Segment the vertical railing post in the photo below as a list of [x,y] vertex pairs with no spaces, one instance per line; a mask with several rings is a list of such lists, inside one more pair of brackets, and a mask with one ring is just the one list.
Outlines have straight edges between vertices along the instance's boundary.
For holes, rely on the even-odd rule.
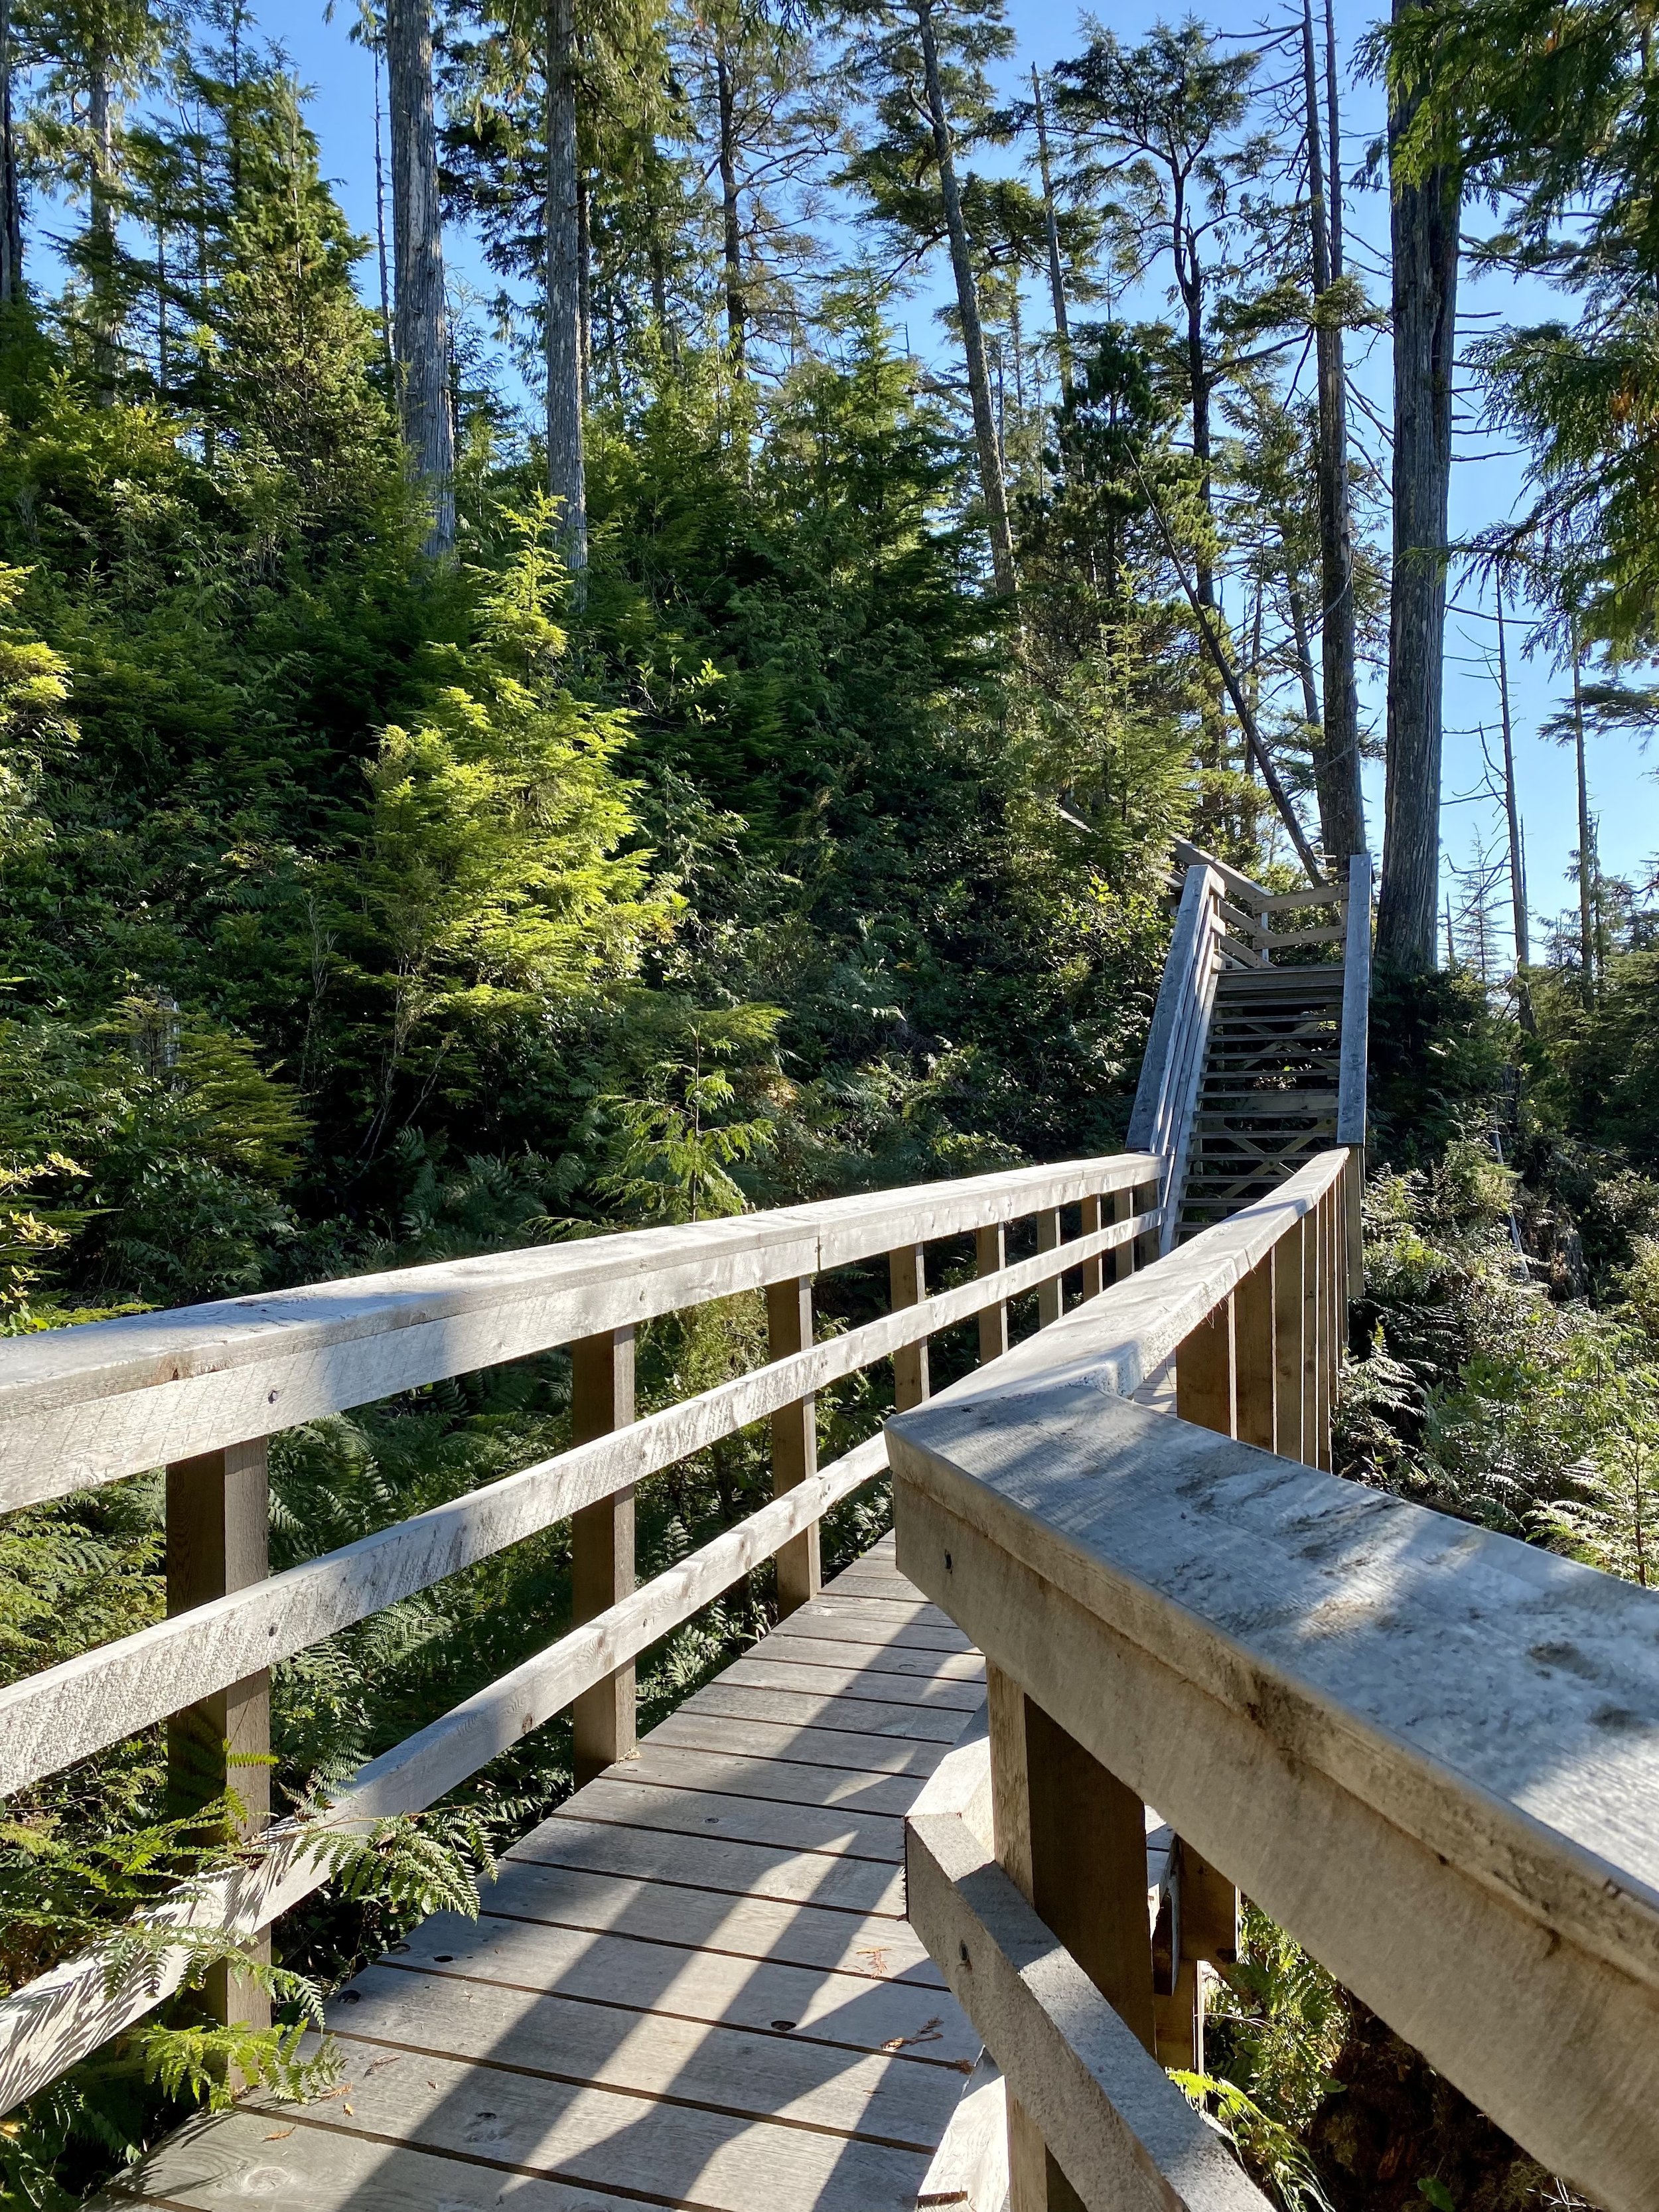
[[[1009,1349],[1008,1311],[1006,1301],[1000,1301],[981,1310],[978,1316],[979,1357],[982,1364],[999,1358]],[[975,1273],[981,1278],[1000,1272],[1007,1261],[1006,1225],[999,1221],[975,1231]]]
[[[635,1578],[634,1488],[630,1485],[572,1516],[572,1625],[590,1620],[633,1592]],[[572,1443],[578,1445],[630,1425],[635,1418],[635,1331],[629,1326],[580,1339],[573,1344]],[[631,1662],[577,1697],[573,1708],[574,1775],[579,1787],[633,1751],[636,1739],[635,1673]]]
[[[167,1613],[174,1615],[264,1579],[269,1571],[269,1480],[267,1441],[260,1438],[168,1466],[166,1484],[166,1577]],[[245,1832],[252,1835],[266,1826],[270,1812],[270,1674],[263,1670],[174,1714],[167,1728],[167,1797],[173,1815],[186,1815],[230,1790],[243,1807]],[[204,2008],[217,2021],[264,2028],[271,2023],[268,1994],[222,1963],[212,1969],[201,1995]],[[246,1945],[251,1955],[270,1960],[268,1929]]]
[[[1038,1325],[1044,1328],[1059,1320],[1063,1308],[1063,1275],[1057,1274],[1042,1282],[1038,1287]],[[1061,1242],[1060,1210],[1057,1207],[1040,1209],[1036,1216],[1038,1254],[1057,1250]]]
[[1332,1341],[1336,1332],[1336,1272],[1334,1268],[1334,1240],[1332,1237],[1332,1196],[1328,1190],[1314,1209],[1314,1270],[1318,1277],[1318,1335],[1314,1342],[1314,1448],[1319,1455],[1313,1466],[1328,1469],[1332,1461]]
[[1274,1451],[1298,1462],[1304,1458],[1304,1297],[1303,1289],[1308,1224],[1304,1217],[1297,1218],[1281,1237],[1274,1250],[1274,1358],[1276,1377]]
[[[770,1422],[774,1495],[781,1496],[817,1473],[816,1397],[810,1394],[775,1413]],[[811,1348],[813,1340],[811,1277],[804,1275],[767,1285],[769,1355],[775,1360]],[[817,1597],[821,1585],[820,1528],[816,1522],[781,1547],[775,1559],[780,1616],[786,1615]]]
[[[1104,1224],[1103,1198],[1099,1194],[1085,1196],[1079,1205],[1079,1237],[1085,1238],[1101,1230]],[[1081,1298],[1085,1301],[1100,1294],[1104,1285],[1103,1254],[1081,1262]]]
[[1180,1418],[1231,1437],[1237,1434],[1235,1342],[1235,1299],[1230,1294],[1178,1346],[1176,1356],[1176,1411]]
[[1277,1426],[1277,1368],[1274,1343],[1277,1310],[1274,1252],[1271,1252],[1238,1283],[1233,1296],[1236,1434],[1240,1440],[1273,1451],[1275,1447]]
[[[920,1243],[896,1249],[889,1255],[890,1303],[895,1310],[921,1304],[926,1297],[925,1249]],[[928,1347],[926,1340],[893,1352],[896,1410],[902,1412],[923,1403],[930,1395]]]
[[[1126,1280],[1136,1269],[1138,1244],[1143,1240],[1130,1238],[1115,1248],[1107,1257],[1109,1263],[1111,1279]],[[1115,1224],[1133,1219],[1136,1210],[1137,1193],[1129,1189],[1119,1189],[1110,1195],[1111,1218]]]
[[[1142,1802],[994,1665],[988,1668],[994,1841],[998,1860],[1052,1932],[1150,2051],[1155,2045],[1152,1946],[1147,1910],[1146,1818]],[[1009,2097],[1010,2212],[1075,2212],[1081,2204],[1021,2106]]]

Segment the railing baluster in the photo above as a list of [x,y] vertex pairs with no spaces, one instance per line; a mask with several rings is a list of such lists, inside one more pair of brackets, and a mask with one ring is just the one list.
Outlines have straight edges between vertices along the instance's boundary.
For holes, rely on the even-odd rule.
[[[978,1317],[979,1356],[982,1364],[1000,1357],[1009,1349],[1008,1310],[1006,1300],[982,1310]],[[999,1272],[1006,1263],[1006,1237],[1005,1224],[996,1223],[975,1231],[975,1273],[980,1278]]]
[[1230,1436],[1237,1435],[1234,1298],[1229,1294],[1176,1348],[1176,1413],[1182,1419]]
[[[572,1518],[572,1625],[590,1620],[631,1593],[635,1586],[635,1494],[631,1486],[575,1513]],[[631,1325],[589,1336],[573,1343],[572,1443],[580,1444],[632,1424],[635,1418],[635,1334]],[[573,1708],[574,1775],[579,1787],[633,1750],[636,1740],[635,1670],[631,1662],[576,1698]]]
[[[810,1394],[771,1416],[773,1486],[775,1495],[781,1495],[817,1473],[816,1397]],[[769,1353],[774,1359],[808,1349],[813,1341],[811,1278],[800,1276],[768,1285],[767,1297]],[[817,1522],[780,1547],[775,1562],[780,1615],[787,1614],[817,1596],[821,1583],[820,1530]]]
[[[994,1849],[999,1861],[1051,1931],[1150,2051],[1155,2044],[1152,1947],[1148,1918],[1145,1810],[1140,1800],[995,1667],[988,1668]],[[1016,2099],[1009,2097],[1010,2212],[1080,2212],[1081,2203]]]
[[1328,1471],[1331,1465],[1332,1375],[1331,1352],[1334,1334],[1334,1210],[1328,1194],[1318,1200],[1314,1217],[1319,1326],[1316,1352],[1316,1466]]
[[1304,1458],[1304,1273],[1306,1237],[1306,1218],[1297,1218],[1285,1232],[1274,1251],[1273,1352],[1276,1378],[1274,1451],[1298,1462]]
[[[1044,1328],[1059,1320],[1063,1308],[1063,1275],[1057,1274],[1042,1283],[1038,1291],[1038,1325]],[[1062,1240],[1060,1209],[1054,1207],[1042,1209],[1036,1215],[1038,1252],[1044,1253],[1057,1250]]]
[[1271,1450],[1275,1449],[1277,1380],[1274,1340],[1276,1308],[1274,1253],[1271,1252],[1239,1282],[1233,1297],[1236,1432],[1240,1440]]
[[1303,1353],[1302,1375],[1302,1459],[1305,1464],[1319,1465],[1319,1388],[1321,1301],[1319,1287],[1319,1242],[1316,1211],[1304,1216],[1299,1224],[1302,1236]]
[[[1082,1198],[1079,1212],[1079,1236],[1085,1238],[1104,1226],[1103,1199],[1098,1194]],[[1103,1288],[1104,1279],[1103,1255],[1097,1255],[1081,1263],[1081,1297],[1085,1301],[1098,1295]]]
[[[262,1438],[172,1464],[166,1472],[166,1607],[171,1616],[264,1579],[269,1572],[269,1480],[267,1440]],[[188,1814],[230,1789],[244,1807],[244,1829],[251,1835],[268,1824],[270,1807],[270,1674],[261,1671],[174,1714],[167,1728],[167,1797],[174,1815]],[[269,2027],[270,2001],[265,1992],[222,1964],[212,1969],[201,1995],[204,2008],[221,2023]],[[248,1943],[249,1953],[269,1961],[270,1948],[268,1929]]]
[[[923,1403],[930,1395],[928,1347],[926,1340],[896,1351],[893,1355],[896,1409],[902,1412]],[[901,1247],[890,1253],[890,1299],[894,1310],[920,1304],[926,1297],[925,1249],[921,1243]]]

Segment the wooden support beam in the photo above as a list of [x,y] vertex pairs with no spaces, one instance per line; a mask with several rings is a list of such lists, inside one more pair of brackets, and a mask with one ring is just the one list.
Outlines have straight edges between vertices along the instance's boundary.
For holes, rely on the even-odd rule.
[[1303,1216],[1289,1225],[1274,1252],[1273,1351],[1276,1382],[1274,1407],[1275,1425],[1272,1448],[1278,1455],[1298,1461],[1304,1458],[1304,1275],[1306,1261],[1306,1219]]
[[1319,1388],[1321,1308],[1318,1224],[1316,1207],[1300,1223],[1304,1243],[1303,1275],[1302,1459],[1305,1464],[1318,1465],[1320,1425],[1320,1392]]
[[[1008,1310],[1005,1300],[981,1310],[978,1320],[979,1355],[982,1364],[1000,1357],[1009,1347]],[[1006,1234],[1004,1224],[996,1223],[975,1231],[975,1254],[976,1274],[981,1277],[998,1272],[1006,1265]]]
[[1176,1411],[1179,1418],[1230,1436],[1237,1435],[1235,1343],[1235,1299],[1229,1293],[1182,1342],[1176,1350]]
[[[635,1590],[635,1491],[631,1484],[572,1516],[572,1626],[592,1620]],[[573,1344],[572,1442],[579,1445],[634,1423],[635,1331],[626,1326],[586,1337]],[[636,1741],[635,1669],[631,1662],[578,1696],[573,1705],[574,1774],[579,1787],[633,1750]]]
[[[890,1304],[894,1311],[921,1304],[927,1297],[925,1249],[920,1243],[906,1244],[889,1253]],[[895,1351],[893,1357],[896,1409],[902,1412],[923,1403],[930,1395],[928,1346],[925,1341]]]
[[[269,1570],[269,1485],[267,1443],[262,1438],[170,1464],[166,1474],[166,1576],[167,1614],[179,1614],[265,1578]],[[187,1706],[173,1717],[167,1726],[167,1797],[171,1813],[185,1815],[230,1790],[243,1808],[242,1830],[251,1835],[265,1828],[270,1814],[270,1674],[264,1669]],[[201,1996],[204,2008],[220,2023],[270,2027],[270,2011],[267,1994],[222,1964],[212,1969]],[[270,1961],[270,1933],[264,1929],[247,1943],[251,1955]]]
[[[774,1496],[783,1496],[817,1472],[816,1398],[809,1394],[770,1417]],[[767,1286],[769,1350],[775,1359],[808,1349],[813,1340],[811,1278],[802,1275]],[[779,1613],[782,1617],[817,1597],[821,1585],[820,1531],[816,1522],[780,1549],[775,1565]]]
[[1328,1472],[1332,1466],[1331,1437],[1334,1369],[1332,1353],[1334,1339],[1337,1288],[1334,1262],[1334,1206],[1333,1194],[1328,1192],[1316,1208],[1315,1231],[1317,1250],[1319,1330],[1317,1340],[1316,1464]]
[[[1103,1226],[1103,1200],[1097,1194],[1085,1197],[1080,1202],[1079,1235],[1085,1238]],[[1081,1269],[1081,1297],[1085,1300],[1099,1295],[1105,1283],[1103,1259],[1097,1257],[1083,1262]]]
[[[1046,1327],[1059,1320],[1063,1310],[1063,1276],[1056,1275],[1042,1284],[1038,1292],[1039,1327]],[[1057,1250],[1062,1240],[1060,1213],[1059,1207],[1042,1209],[1036,1215],[1037,1248],[1040,1254]]]
[[[1110,1279],[1125,1280],[1135,1271],[1141,1240],[1133,1240],[1119,1247],[1110,1258]],[[1109,1199],[1110,1218],[1115,1223],[1132,1218],[1137,1201],[1137,1194],[1128,1191],[1112,1192]]]
[[1274,1347],[1277,1249],[1273,1250],[1245,1275],[1233,1293],[1236,1432],[1241,1440],[1273,1450],[1277,1429],[1277,1367]]
[[[1140,1801],[994,1666],[988,1670],[993,1831],[997,1859],[1054,1936],[1149,2051],[1155,2042],[1151,1934],[1147,1919],[1145,1809]],[[1016,2098],[1009,2097],[1010,2212],[1076,2212],[1082,2203]]]

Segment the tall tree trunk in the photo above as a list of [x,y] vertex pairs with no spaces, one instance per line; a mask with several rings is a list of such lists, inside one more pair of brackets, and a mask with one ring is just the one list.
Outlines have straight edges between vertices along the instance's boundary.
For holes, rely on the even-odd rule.
[[1497,596],[1499,697],[1503,751],[1504,800],[1509,845],[1515,957],[1517,976],[1518,1016],[1522,1028],[1531,1033],[1536,1028],[1525,970],[1530,966],[1529,927],[1523,848],[1515,774],[1511,708],[1509,684],[1502,583],[1500,579]]
[[14,127],[12,0],[0,0],[0,309],[19,299],[21,284],[21,220]]
[[1073,378],[1072,349],[1055,204],[1054,197],[1045,107],[1040,72],[1034,66],[1032,73],[1035,117],[1038,146],[1053,315],[1062,395],[1070,395]]
[[921,46],[926,90],[957,297],[983,498],[987,514],[994,577],[998,592],[1011,598],[1017,589],[1012,537],[978,299],[955,167],[953,141],[945,105],[933,23],[932,0],[913,0]]
[[[1316,473],[1322,589],[1322,736],[1315,763],[1325,857],[1340,881],[1345,878],[1347,858],[1366,848],[1359,743],[1354,575],[1343,335],[1340,328],[1322,318],[1316,326],[1318,428]],[[1304,0],[1304,52],[1313,272],[1316,300],[1328,295],[1337,275],[1333,200],[1327,199],[1311,0]]]
[[376,237],[381,351],[388,379],[395,391],[395,362],[392,336],[390,270],[386,221],[386,198],[382,127],[381,58],[378,45],[374,48],[374,164],[376,204]]
[[386,21],[392,152],[394,261],[394,334],[402,429],[408,461],[434,511],[427,551],[435,557],[450,552],[455,539],[454,448],[433,82],[431,33],[427,0],[387,0]]
[[116,183],[111,55],[100,46],[95,44],[88,58],[88,120],[91,143],[87,259],[94,377],[100,404],[113,404],[118,365],[118,318],[115,296],[116,260]]
[[741,267],[741,225],[736,161],[735,90],[724,39],[717,40],[715,58],[719,114],[718,166],[721,191],[725,286],[729,356],[738,374],[744,372],[745,347],[745,304]]
[[[1378,959],[1405,970],[1433,965],[1439,854],[1443,647],[1461,179],[1451,167],[1436,167],[1419,183],[1400,174],[1396,153],[1418,105],[1410,91],[1396,90],[1389,101],[1395,396],[1393,539],[1384,845],[1377,933]],[[1393,0],[1398,22],[1416,0]]]
[[581,400],[584,419],[590,402],[592,372],[590,198],[587,175],[579,159],[577,174],[577,227],[579,341]]
[[549,493],[561,506],[562,548],[580,600],[588,560],[582,396],[574,0],[550,0],[546,13],[547,167],[546,228],[546,287],[547,462]]
[[1578,833],[1577,869],[1582,986],[1586,1004],[1593,1003],[1595,994],[1595,963],[1596,938],[1593,911],[1595,890],[1595,836],[1589,807],[1585,733],[1582,692],[1581,651],[1576,617],[1571,627],[1572,701]]

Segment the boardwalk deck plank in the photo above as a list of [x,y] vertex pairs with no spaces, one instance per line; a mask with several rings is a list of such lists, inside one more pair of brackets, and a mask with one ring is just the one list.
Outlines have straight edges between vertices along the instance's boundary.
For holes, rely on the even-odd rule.
[[303,2108],[255,2100],[182,2130],[107,2202],[222,2212],[254,2197],[273,2212],[481,2212],[510,2202],[517,2212],[615,2212],[641,2203],[694,2212],[908,2212],[978,2051],[977,2040],[903,1917],[902,1815],[982,1696],[982,1664],[957,1628],[898,1576],[887,1539],[505,1855],[477,1922],[445,1913],[427,1921],[330,2003],[343,2086]]

